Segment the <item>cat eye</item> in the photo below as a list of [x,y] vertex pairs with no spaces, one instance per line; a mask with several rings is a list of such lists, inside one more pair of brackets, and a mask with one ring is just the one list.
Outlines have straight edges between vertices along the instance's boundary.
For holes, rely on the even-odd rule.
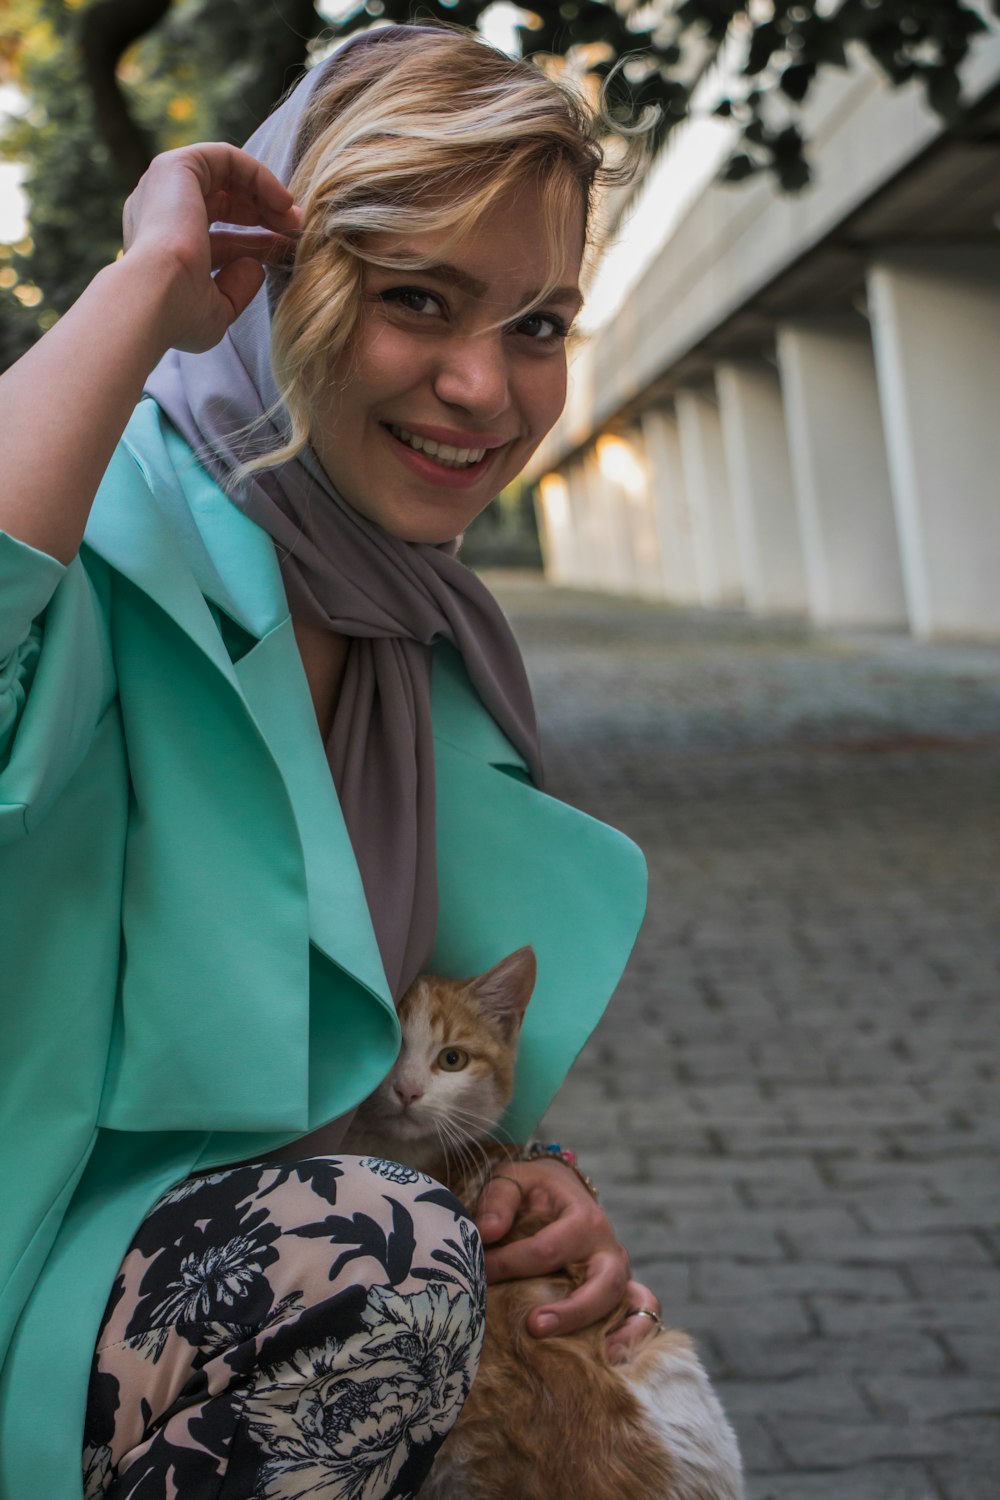
[[460,1071],[468,1065],[470,1058],[468,1052],[460,1048],[446,1048],[441,1051],[437,1060],[438,1065],[442,1071]]

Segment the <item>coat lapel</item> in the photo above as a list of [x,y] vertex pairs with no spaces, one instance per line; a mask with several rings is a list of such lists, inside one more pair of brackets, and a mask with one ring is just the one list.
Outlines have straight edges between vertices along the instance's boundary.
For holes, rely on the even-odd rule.
[[528,779],[520,758],[482,707],[455,651],[440,647],[436,650],[434,704],[438,840],[439,925],[433,967],[455,977],[476,974],[528,942],[537,951],[538,979],[520,1037],[515,1094],[502,1124],[508,1139],[524,1140],[531,1134],[606,1007],[627,962],[646,907],[646,866],[640,850],[621,833],[538,791]]
[[[87,534],[87,544],[152,599],[210,661],[247,711],[249,732],[261,737],[280,774],[293,809],[305,868],[311,942],[388,1007],[392,1007],[360,878],[317,727],[271,538],[230,501],[194,457],[188,445],[163,421],[154,402],[145,400],[138,408],[103,485]],[[231,659],[207,601],[218,606],[257,642],[235,662]],[[136,485],[137,469],[145,483]]]

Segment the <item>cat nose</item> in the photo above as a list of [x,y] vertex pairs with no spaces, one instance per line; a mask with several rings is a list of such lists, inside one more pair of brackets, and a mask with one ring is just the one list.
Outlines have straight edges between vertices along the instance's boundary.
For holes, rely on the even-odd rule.
[[393,1087],[394,1091],[404,1108],[421,1098],[424,1090],[416,1085],[396,1082]]

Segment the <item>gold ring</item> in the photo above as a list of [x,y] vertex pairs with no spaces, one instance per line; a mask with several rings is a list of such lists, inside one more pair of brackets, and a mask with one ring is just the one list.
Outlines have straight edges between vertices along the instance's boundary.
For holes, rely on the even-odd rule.
[[625,1317],[638,1316],[642,1316],[651,1319],[658,1327],[662,1328],[662,1321],[660,1316],[656,1313],[647,1309],[630,1309]]
[[500,1173],[491,1173],[490,1181],[502,1180],[509,1182],[518,1188],[519,1194],[523,1200],[524,1190],[522,1185],[518,1180],[513,1178],[506,1174]]

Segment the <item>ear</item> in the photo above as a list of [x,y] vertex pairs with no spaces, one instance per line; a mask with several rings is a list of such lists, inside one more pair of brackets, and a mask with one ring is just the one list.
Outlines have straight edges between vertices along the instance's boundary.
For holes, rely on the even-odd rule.
[[506,1036],[512,1039],[520,1028],[527,1005],[534,989],[537,973],[536,957],[532,948],[526,945],[469,983],[469,992],[487,1017],[498,1023]]

